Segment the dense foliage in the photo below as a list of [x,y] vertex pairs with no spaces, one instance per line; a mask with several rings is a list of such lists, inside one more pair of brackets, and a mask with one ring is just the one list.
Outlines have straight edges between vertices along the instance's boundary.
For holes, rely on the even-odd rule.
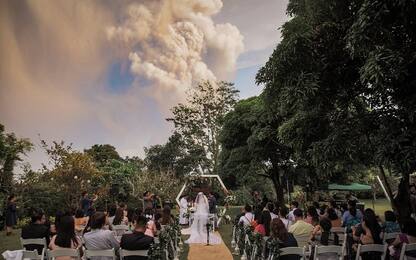
[[218,173],[219,156],[221,149],[219,140],[219,136],[225,114],[231,110],[236,103],[238,91],[235,88],[232,83],[222,82],[212,82],[206,81],[199,84],[189,93],[187,103],[178,105],[172,108],[173,117],[166,120],[173,122],[176,132],[180,137],[183,142],[185,151],[192,159],[193,165],[193,171],[197,173]]
[[[377,1],[367,0],[345,1],[334,0],[326,1],[291,0],[288,6],[288,12],[293,18],[282,27],[283,38],[264,67],[258,73],[257,82],[265,85],[263,96],[267,108],[283,116],[283,121],[275,130],[279,138],[294,150],[295,161],[315,167],[319,174],[332,175],[351,171],[357,167],[377,167],[385,177],[385,169],[401,173],[404,183],[408,183],[410,173],[416,170],[415,110],[416,106],[416,48],[415,11],[416,5],[415,1]],[[401,216],[409,216],[406,187],[404,196],[398,196],[401,200],[400,210]]]

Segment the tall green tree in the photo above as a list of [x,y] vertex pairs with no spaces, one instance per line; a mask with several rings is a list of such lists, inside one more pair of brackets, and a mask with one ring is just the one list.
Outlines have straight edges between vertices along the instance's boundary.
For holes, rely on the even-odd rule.
[[84,152],[91,156],[94,161],[99,165],[104,165],[108,163],[112,160],[122,160],[115,147],[109,144],[104,144],[102,145],[96,144],[91,147],[91,148],[84,150]]
[[193,170],[198,172],[217,173],[218,167],[220,148],[219,135],[225,114],[231,110],[236,102],[238,92],[235,88],[232,83],[222,82],[213,82],[205,81],[197,85],[188,95],[187,103],[178,105],[172,108],[173,117],[166,120],[173,122],[177,134],[179,134],[185,145],[186,150],[190,155],[194,156],[194,161],[198,161],[198,166]]
[[[359,62],[360,91],[371,112],[371,121],[377,126],[368,131],[369,140],[374,144],[375,163],[386,167],[401,174],[402,180],[398,190],[398,195],[394,201],[394,205],[402,219],[410,217],[409,184],[409,175],[416,170],[416,40],[416,2],[395,0],[391,1],[377,1],[363,0],[356,15],[355,20],[348,33],[346,46],[352,57]],[[385,176],[383,168],[379,167],[384,178]]]
[[[276,48],[269,60],[257,75],[257,82],[265,85],[263,96],[269,109],[281,112],[285,120],[277,130],[282,141],[294,149],[297,161],[316,167],[321,174],[335,175],[362,166],[379,168],[381,173],[387,168],[401,172],[404,180],[403,185],[407,186],[409,173],[415,170],[415,126],[414,122],[415,104],[415,29],[414,3],[410,1],[368,1],[364,0],[346,1],[333,0],[325,1],[291,0],[288,6],[288,12],[293,18],[282,27],[283,40]],[[399,212],[401,216],[408,216],[408,202],[403,201],[394,206],[403,208]]]
[[291,161],[292,149],[281,142],[278,138],[276,130],[281,122],[281,117],[277,114],[270,113],[265,109],[263,100],[258,97],[253,97],[237,103],[233,111],[229,112],[226,116],[221,134],[222,155],[221,158],[221,172],[228,177],[235,176],[239,179],[248,180],[257,176],[261,176],[270,180],[273,184],[276,195],[277,202],[284,204],[284,189],[286,185],[285,179],[295,171],[293,159]]
[[5,133],[4,126],[0,124],[0,192],[9,192],[13,190],[13,172],[16,162],[20,161],[22,160],[21,156],[32,150],[33,146],[29,139],[21,138],[16,137],[14,133]]
[[43,140],[41,140],[42,146],[49,157],[49,163],[43,165],[43,177],[51,183],[50,189],[64,195],[64,200],[65,206],[70,208],[77,207],[82,191],[87,190],[90,192],[106,194],[107,188],[103,185],[102,177],[93,160],[88,154],[77,151],[72,148],[72,145],[66,145],[63,141],[59,142],[54,141],[50,144]]
[[190,172],[198,166],[198,155],[192,154],[192,151],[188,150],[185,143],[182,138],[181,135],[175,132],[168,140],[165,144],[159,145],[154,145],[144,149],[145,153],[145,162],[148,170],[152,172],[158,172],[163,173],[167,172],[171,173],[176,176],[182,176]]

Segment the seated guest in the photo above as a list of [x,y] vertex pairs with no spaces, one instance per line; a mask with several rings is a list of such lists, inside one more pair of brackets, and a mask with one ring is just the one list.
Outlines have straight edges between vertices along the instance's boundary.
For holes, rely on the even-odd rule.
[[[80,239],[76,236],[75,231],[75,227],[74,218],[71,216],[63,216],[60,221],[58,230],[56,235],[52,237],[51,242],[50,240],[49,248],[52,250],[63,248],[79,249],[82,245]],[[56,257],[56,260],[70,260],[73,258],[64,256],[62,257]]]
[[162,216],[159,222],[160,222],[161,225],[166,225],[173,224],[174,222],[174,220],[172,216],[170,207],[166,206],[163,208],[162,215]]
[[319,203],[320,202],[314,201],[312,205],[314,207],[317,214],[319,216],[320,213],[320,209],[321,207]]
[[[46,218],[44,212],[41,210],[33,210],[31,216],[31,223],[26,226],[22,228],[21,237],[24,239],[46,238],[46,245],[48,245],[50,241],[50,232],[49,228],[45,224]],[[28,250],[32,251],[36,249],[40,255],[42,252],[43,246],[37,245],[26,245],[25,247],[27,251]]]
[[260,214],[261,214],[262,221],[265,228],[266,236],[270,236],[270,230],[271,216],[270,212],[267,207],[266,204],[263,210]]
[[266,236],[265,224],[264,226],[263,221],[260,214],[260,217],[258,218],[256,218],[255,223],[254,232],[261,234],[262,236]]
[[251,206],[247,204],[244,208],[244,215],[240,217],[239,222],[244,224],[244,226],[250,226],[251,224],[254,220],[254,216],[251,211],[253,211],[252,210]]
[[271,231],[270,235],[272,238],[276,238],[280,240],[280,247],[296,247],[298,246],[296,240],[293,235],[292,233],[288,232],[285,225],[281,219],[273,219],[271,223]]
[[154,216],[154,220],[157,231],[160,231],[162,227],[160,223],[162,216],[162,214],[158,212],[156,212]]
[[293,213],[295,219],[295,223],[290,226],[288,231],[294,235],[295,236],[310,236],[313,230],[313,226],[303,220],[303,213],[301,209],[295,209]]
[[128,218],[125,216],[124,209],[120,207],[116,210],[115,216],[113,220],[113,226],[116,225],[128,225]]
[[288,211],[287,207],[283,206],[279,208],[279,219],[282,221],[286,228],[288,230],[290,226],[293,223],[288,219],[285,217],[288,215]]
[[319,222],[319,216],[317,211],[315,207],[313,206],[309,206],[307,210],[307,215],[305,221],[306,222],[313,225],[313,221],[314,222],[317,224],[319,224],[315,222]]
[[326,214],[328,218],[331,222],[331,226],[334,227],[341,227],[342,225],[341,219],[338,216],[334,208],[329,208],[326,210]]
[[115,219],[115,215],[117,208],[118,207],[114,204],[112,205],[111,205],[108,212],[108,216],[107,221],[108,219],[108,224],[111,226],[113,223],[114,217]]
[[348,210],[344,212],[342,219],[343,226],[345,227],[349,230],[354,226],[360,223],[363,217],[363,216],[360,210],[356,209],[356,201],[354,200],[349,200],[348,203]]
[[274,204],[270,202],[268,202],[266,206],[269,212],[270,212],[271,220],[276,219],[274,218],[278,218],[278,215],[274,213]]
[[393,211],[387,210],[389,211],[385,211],[384,215],[385,217],[385,221],[382,227],[385,233],[393,233],[397,232],[397,233],[401,232],[399,224],[397,222],[396,217]]
[[[127,250],[148,250],[153,242],[153,238],[144,234],[146,229],[147,221],[146,217],[140,215],[136,217],[135,224],[135,228],[132,234],[124,234],[121,239],[120,248]],[[130,256],[125,258],[127,260],[146,260],[148,257],[136,256]]]
[[81,209],[77,209],[75,213],[75,229],[77,233],[83,231],[88,222],[88,217],[85,217],[84,215],[84,211]]
[[[405,220],[403,224],[403,229],[402,234],[399,234],[394,241],[389,249],[390,249],[390,255],[395,257],[393,258],[395,259],[399,259],[400,255],[400,250],[402,247],[403,243],[409,244],[416,243],[416,223],[414,219],[410,218],[406,220]],[[411,251],[406,254],[406,256],[411,257],[416,258],[416,251]]]
[[298,209],[299,204],[298,203],[297,201],[293,201],[290,205],[290,209],[291,209],[289,213],[287,219],[288,217],[289,221],[293,222],[291,223],[295,222],[295,219],[294,212],[297,208]]
[[[361,224],[362,231],[358,234],[357,232],[358,228],[352,226],[353,235],[355,238],[359,237],[358,242],[363,245],[370,244],[382,244],[383,242],[381,238],[381,228],[378,222],[374,211],[368,208],[364,211],[363,220]],[[367,252],[362,254],[362,260],[369,259],[373,259],[380,258],[380,253]],[[355,251],[357,248],[357,243],[352,247]]]
[[[292,247],[297,247],[298,245],[296,240],[293,235],[293,234],[288,232],[285,225],[281,219],[277,218],[272,220],[271,225],[270,239],[277,239],[279,242],[279,248]],[[281,260],[296,260],[300,257],[291,255],[286,255],[288,256],[282,256],[278,258]],[[266,252],[270,252],[269,251],[268,247],[269,243],[266,243]]]
[[319,242],[320,245],[329,245],[330,231],[332,227],[331,222],[328,218],[323,218],[319,221],[319,225],[316,226],[313,231],[311,237],[311,241],[315,241]]
[[58,226],[60,222],[60,219],[66,214],[62,211],[58,210],[55,215],[55,220],[54,225],[53,223],[50,227],[50,236],[56,235]]
[[[85,247],[90,250],[102,250],[115,248],[116,250],[119,248],[119,244],[114,235],[112,231],[104,229],[104,227],[107,221],[106,216],[103,212],[95,212],[91,217],[90,225],[91,231],[85,234],[84,237],[85,243]],[[113,257],[92,257],[92,260],[111,260]]]
[[340,218],[341,220],[342,216],[342,213],[337,204],[335,200],[331,200],[330,203],[329,209],[330,208],[334,209],[339,219]]

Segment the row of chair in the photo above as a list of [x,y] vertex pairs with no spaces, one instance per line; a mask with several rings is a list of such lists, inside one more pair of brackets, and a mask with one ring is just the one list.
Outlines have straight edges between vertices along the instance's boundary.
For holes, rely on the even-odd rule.
[[[57,257],[68,256],[66,257],[71,257],[75,259],[81,259],[80,249],[73,249],[61,248],[63,249],[47,250],[46,255],[48,260],[53,260]],[[90,250],[84,249],[84,256],[88,259],[92,257],[112,257],[113,260],[117,259],[115,248],[111,249],[101,250]],[[120,249],[119,251],[121,260],[128,256],[148,256],[148,250],[133,250],[135,251]],[[23,259],[43,260],[45,256],[45,250],[42,251],[42,254],[38,254],[36,250],[33,251],[23,250],[22,260]]]
[[[343,260],[344,258],[344,252],[342,246],[336,246],[333,245],[329,246],[315,246],[314,255],[314,259],[317,260],[327,259],[329,254],[336,255],[336,259]],[[384,260],[386,255],[387,249],[387,244],[370,244],[366,245],[360,245],[358,246],[355,260],[362,260],[362,254],[369,252],[376,253],[380,253],[380,259]],[[307,247],[287,247],[280,249],[280,256],[291,255],[295,255],[299,256],[302,260],[306,260],[308,256]],[[416,242],[411,244],[403,244],[401,249],[400,260],[408,260],[407,252],[408,253],[416,250]],[[275,259],[273,255],[269,255],[268,260],[273,260]],[[335,259],[332,256],[331,259]]]
[[[74,249],[65,249],[67,248],[52,250],[47,250],[46,238],[29,239],[25,239],[21,238],[21,244],[24,250],[28,245],[38,245],[43,247],[42,251],[39,255],[37,251],[29,251],[25,250],[23,251],[25,258],[34,259],[42,259],[46,256],[47,259],[53,259],[60,256],[68,256],[76,258],[80,258],[80,250]],[[102,256],[113,257],[113,259],[116,259],[116,253],[114,249],[102,250],[88,250],[84,248],[84,255],[88,258],[92,256]],[[136,250],[132,251],[120,249],[119,254],[121,258],[128,256],[147,256],[149,250]],[[169,241],[167,246],[173,251],[173,257],[174,259],[178,258],[179,248],[177,241],[177,239],[173,239],[172,241]],[[129,231],[128,226],[115,229],[117,230]],[[164,250],[166,254],[166,259],[170,258],[169,257],[168,250]],[[159,239],[155,237],[155,243],[158,244],[159,243]],[[163,229],[167,228],[166,225]],[[176,233],[176,237],[179,235]]]

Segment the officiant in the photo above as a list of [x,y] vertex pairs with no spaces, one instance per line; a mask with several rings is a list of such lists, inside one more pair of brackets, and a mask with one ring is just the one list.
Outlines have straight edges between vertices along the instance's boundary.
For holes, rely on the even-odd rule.
[[179,224],[182,225],[188,225],[189,221],[188,217],[186,215],[188,212],[188,197],[189,196],[185,195],[180,199],[180,205],[179,215],[180,213],[179,220]]

